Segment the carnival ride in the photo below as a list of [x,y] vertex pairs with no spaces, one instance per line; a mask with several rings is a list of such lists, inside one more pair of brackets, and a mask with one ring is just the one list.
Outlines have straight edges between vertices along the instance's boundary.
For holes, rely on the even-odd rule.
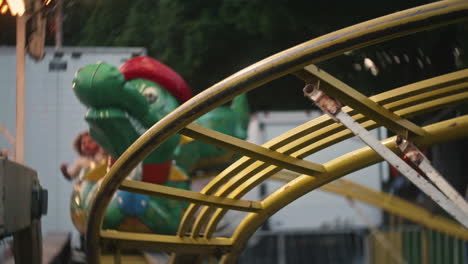
[[[102,62],[86,66],[78,71],[73,84],[74,92],[82,103],[88,107],[86,119],[90,127],[90,134],[104,149],[112,159],[117,159],[138,136],[164,116],[175,109],[179,103],[191,97],[189,88],[179,75],[163,64],[151,58],[143,56],[133,58],[122,65],[120,69]],[[230,162],[234,153],[177,135],[175,135],[160,148],[145,158],[140,169],[136,171],[131,178],[138,181],[162,185],[185,190],[190,189],[189,175],[195,170],[201,169],[205,163],[214,167],[217,162]],[[113,197],[112,204],[107,210],[105,224],[106,229],[128,230],[164,234],[175,234],[183,212],[189,204],[182,201],[172,201],[146,195],[120,191]],[[245,96],[240,96],[234,99],[230,107],[220,107],[196,121],[199,125],[245,139],[249,113]],[[85,226],[85,216],[89,206],[89,202],[97,187],[95,183],[104,176],[108,164],[102,164],[85,174],[85,178],[75,184],[72,200],[72,219],[79,231],[84,232]]]
[[[313,65],[346,52],[402,36],[468,19],[468,2],[457,0],[434,3],[406,10],[349,27],[309,41],[265,59],[227,78],[187,101],[160,119],[124,151],[97,186],[88,213],[86,231],[87,258],[89,263],[99,263],[103,246],[114,248],[116,261],[120,262],[120,250],[126,248],[144,249],[171,253],[171,263],[195,263],[204,259],[217,259],[222,263],[235,263],[250,237],[271,215],[303,195],[316,189],[322,188],[373,204],[420,224],[463,239],[468,239],[468,230],[452,220],[431,216],[428,212],[395,198],[340,181],[340,178],[352,172],[384,160],[403,170],[405,175],[427,194],[432,197],[457,220],[466,226],[465,204],[456,199],[446,187],[441,187],[438,175],[419,166],[417,171],[396,155],[402,153],[398,146],[411,143],[420,148],[466,137],[468,133],[468,115],[461,116],[421,127],[407,119],[426,113],[465,102],[468,98],[468,70],[462,70],[404,86],[369,98]],[[260,146],[194,123],[199,118],[244,93],[287,74],[293,75],[305,81],[305,94],[329,114],[307,122]],[[234,152],[243,156],[209,182],[202,191],[196,192],[126,178],[140,163],[178,134]],[[105,224],[106,210],[118,190],[152,196],[189,204],[183,215],[176,234],[156,234],[109,229]],[[355,134],[369,145],[322,164],[318,164],[303,160],[307,156],[349,138]],[[266,180],[280,176],[287,183],[262,201],[242,200],[246,193]],[[214,233],[220,221],[229,210],[248,212],[231,237],[218,237]],[[366,134],[366,130],[384,126],[398,135],[379,142]],[[299,174],[286,177],[277,174],[286,169]],[[414,154],[424,160],[415,147],[411,153],[404,149],[403,154]],[[302,96],[302,87],[291,90],[291,94]],[[342,107],[337,101],[347,106]]]

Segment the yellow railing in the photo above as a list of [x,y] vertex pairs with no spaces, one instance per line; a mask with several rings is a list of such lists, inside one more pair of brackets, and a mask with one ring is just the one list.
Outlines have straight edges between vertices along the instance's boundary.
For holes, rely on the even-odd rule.
[[[328,59],[348,51],[420,31],[466,19],[468,14],[468,2],[464,0],[454,1],[442,1],[403,11],[343,29],[304,43],[263,60],[221,81],[188,101],[154,125],[132,145],[116,162],[98,187],[89,214],[86,234],[88,263],[99,263],[101,242],[111,241],[121,247],[134,247],[172,252],[171,261],[179,263],[197,262],[200,256],[216,256],[224,263],[234,263],[250,237],[267,218],[299,197],[347,174],[381,161],[380,157],[368,147],[346,154],[324,164],[317,164],[301,160],[309,155],[351,137],[352,133],[328,117],[323,116],[302,125],[260,146],[226,136],[192,124],[194,120],[239,95],[285,75],[294,74],[307,82],[318,79],[327,84],[327,89],[339,100],[347,103],[346,112],[368,129],[384,126],[399,133],[408,135],[417,146],[428,146],[468,136],[468,115],[422,127],[416,126],[405,118],[468,101],[468,72],[464,70],[412,84],[369,98],[329,75],[317,70],[312,64]],[[125,180],[126,176],[147,156],[171,136],[179,132],[189,136],[245,155],[217,176],[199,193],[174,189],[157,185],[138,183]],[[101,229],[105,210],[113,195],[119,189],[133,191],[192,203],[183,217],[177,236],[170,236],[129,233]],[[304,174],[291,181],[274,193],[259,202],[240,200],[247,192],[284,168]],[[230,238],[212,237],[216,227],[228,210],[250,211]],[[382,142],[391,149],[397,151],[394,137]]]

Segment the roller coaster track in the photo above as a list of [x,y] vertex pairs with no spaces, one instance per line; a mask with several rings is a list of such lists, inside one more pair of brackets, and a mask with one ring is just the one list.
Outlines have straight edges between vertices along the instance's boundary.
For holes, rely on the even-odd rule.
[[[468,230],[454,221],[440,216],[435,215],[429,211],[403,199],[396,197],[380,191],[371,189],[367,187],[349,180],[339,179],[322,186],[320,190],[338,195],[347,198],[365,203],[377,207],[390,213],[404,218],[433,230],[439,231],[464,240],[468,240]],[[288,172],[283,172],[273,175],[271,179],[289,182],[301,175],[289,172]]]
[[[221,263],[235,263],[249,238],[269,217],[301,196],[319,188],[334,188],[336,180],[350,173],[381,161],[381,157],[369,147],[362,148],[336,158],[324,164],[318,164],[303,160],[310,155],[353,136],[352,132],[326,115],[310,121],[279,136],[260,146],[227,136],[192,123],[199,117],[239,95],[286,75],[293,75],[309,83],[321,78],[322,71],[313,65],[349,51],[432,28],[462,21],[468,19],[468,1],[452,0],[433,3],[399,12],[352,26],[309,41],[274,55],[244,69],[207,89],[182,105],[157,123],[129,147],[112,167],[98,188],[89,214],[86,235],[88,263],[100,263],[101,245],[109,242],[117,248],[134,248],[164,251],[171,253],[171,263],[197,263],[202,257],[212,256],[217,257]],[[341,82],[325,82],[326,92],[347,105],[342,111],[348,114],[363,127],[369,130],[383,126],[409,139],[419,148],[462,138],[468,136],[468,116],[462,116],[421,127],[406,119],[466,102],[468,98],[468,70],[461,70],[408,85],[369,98]],[[125,178],[136,165],[176,132],[199,140],[234,151],[244,156],[218,175],[199,193],[127,180]],[[105,210],[112,196],[118,189],[147,194],[191,203],[179,227],[178,233],[174,236],[123,232],[112,230],[101,230]],[[301,174],[261,201],[250,201],[241,199],[247,192],[284,169]],[[213,233],[228,210],[235,210],[248,212],[231,237],[216,237]],[[433,223],[433,227],[466,239],[468,235],[466,229],[453,223]],[[399,154],[396,138],[392,137],[381,142],[385,147]],[[302,96],[302,86],[290,90],[291,96]],[[394,203],[389,207],[399,207],[402,203]],[[447,226],[455,229],[448,231]]]

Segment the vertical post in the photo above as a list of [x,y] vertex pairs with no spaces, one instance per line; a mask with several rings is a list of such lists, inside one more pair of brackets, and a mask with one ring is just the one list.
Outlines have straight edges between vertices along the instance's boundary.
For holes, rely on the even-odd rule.
[[25,42],[26,32],[25,34],[26,21],[27,19],[25,15],[17,16],[16,27],[16,133],[15,156],[15,161],[19,163],[24,163],[24,102],[25,80]]
[[279,233],[277,243],[277,263],[280,264],[285,264],[287,263],[286,254],[285,234],[286,233]]
[[114,262],[112,263],[117,264],[121,264],[122,262],[121,248],[119,244],[117,244],[115,248],[114,258]]
[[429,249],[429,245],[428,232],[426,228],[422,228],[421,233],[421,253],[422,259],[421,263],[424,264],[429,264],[429,253],[428,255]]
[[63,18],[62,7],[62,0],[56,0],[56,11],[55,22],[56,26],[55,39],[55,49],[58,50],[62,48],[62,42],[63,38],[62,33],[63,32],[62,25]]

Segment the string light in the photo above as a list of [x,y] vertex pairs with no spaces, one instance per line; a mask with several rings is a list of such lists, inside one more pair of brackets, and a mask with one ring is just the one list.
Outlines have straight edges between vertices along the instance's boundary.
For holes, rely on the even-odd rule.
[[365,58],[364,61],[364,66],[371,71],[372,75],[376,76],[378,73],[379,72],[377,67],[373,61],[369,58]]
[[[0,0],[0,14],[6,14],[7,11],[10,10],[11,15],[16,16],[22,16],[25,12],[25,0]],[[52,0],[42,0],[45,6],[47,6],[52,3]]]
[[0,10],[0,12],[1,14],[5,14],[8,10],[8,5],[3,5]]
[[6,0],[8,4],[11,13],[14,17],[16,15],[21,16],[24,14],[25,10],[25,5],[24,0]]

